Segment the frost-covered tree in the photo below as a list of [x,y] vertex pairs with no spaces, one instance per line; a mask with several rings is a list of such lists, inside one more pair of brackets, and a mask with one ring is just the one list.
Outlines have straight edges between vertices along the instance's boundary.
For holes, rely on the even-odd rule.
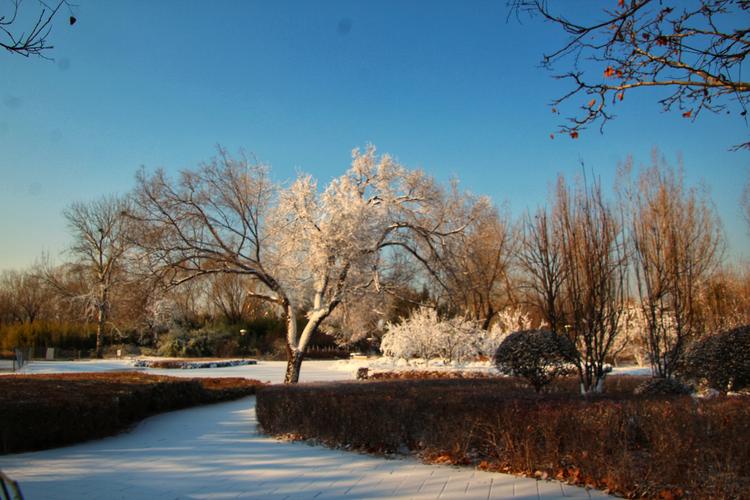
[[[236,159],[220,149],[218,157],[194,170],[183,171],[177,180],[170,179],[162,170],[148,176],[144,171],[138,175],[136,192],[137,208],[132,215],[142,224],[139,243],[148,266],[174,285],[201,275],[227,273],[251,276],[260,286],[261,291],[248,291],[249,296],[261,298],[277,305],[286,317],[288,362],[285,383],[297,382],[306,348],[313,334],[347,296],[359,290],[380,287],[378,269],[390,250],[413,248],[415,240],[436,242],[462,230],[465,226],[446,216],[445,191],[422,171],[406,169],[387,155],[378,156],[373,146],[363,151],[353,150],[351,168],[321,189],[311,176],[301,174],[289,187],[281,188],[270,181],[267,166],[249,162],[244,156]],[[297,319],[303,312],[307,320],[299,331]]]
[[408,360],[412,358],[419,358],[426,361],[437,357],[447,362],[459,362],[476,357],[478,344],[482,337],[482,332],[477,323],[458,317],[448,319],[440,318],[436,310],[432,308],[423,307],[413,311],[412,315],[398,323],[389,323],[386,327],[386,331],[381,343],[381,349],[384,355],[391,357]]
[[630,357],[634,358],[637,364],[641,366],[647,363],[647,350],[645,339],[647,326],[642,309],[638,303],[628,303],[622,311],[618,327],[618,332],[614,340],[611,350],[611,356],[615,362],[624,357]]
[[531,321],[528,314],[517,308],[507,308],[498,313],[496,321],[489,330],[485,330],[480,323],[458,316],[451,318],[441,318],[435,308],[424,307],[413,310],[410,316],[395,323],[388,323],[381,344],[381,349],[384,355],[400,359],[420,358],[424,360],[440,358],[448,362],[455,361],[459,362],[478,357],[492,358],[501,342],[514,331],[531,328]]
[[506,307],[497,314],[491,328],[483,332],[477,344],[477,354],[484,357],[491,358],[495,355],[497,349],[502,342],[512,333],[518,331],[530,330],[532,327],[532,321],[530,315],[523,309],[516,307]]
[[376,347],[384,333],[384,328],[388,319],[398,316],[397,309],[398,303],[396,297],[389,293],[385,293],[384,286],[392,288],[393,284],[383,280],[390,280],[391,276],[383,276],[379,271],[381,286],[380,292],[371,288],[358,290],[349,294],[335,310],[322,326],[325,333],[335,338],[338,344],[344,346],[352,346],[365,340],[370,347]]

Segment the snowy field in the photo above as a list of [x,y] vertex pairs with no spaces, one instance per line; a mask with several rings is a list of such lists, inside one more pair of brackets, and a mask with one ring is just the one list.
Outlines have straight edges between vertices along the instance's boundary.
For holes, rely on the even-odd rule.
[[[26,365],[19,373],[29,374],[122,371],[138,371],[151,374],[181,377],[241,377],[255,379],[266,382],[281,383],[284,377],[287,362],[279,361],[260,361],[255,365],[250,365],[220,368],[182,369],[168,369],[134,368],[134,360],[124,359],[112,359],[110,360],[93,360],[62,362],[52,361],[35,361]],[[351,372],[352,368],[343,367],[338,369],[335,365],[339,362],[333,361],[308,361],[303,363],[300,380],[302,382],[349,379],[354,378]]]
[[[417,498],[421,499],[482,498],[605,498],[603,493],[552,482],[446,466],[424,465],[412,458],[391,460],[300,443],[281,442],[256,433],[255,397],[235,401],[171,412],[149,418],[136,425],[131,431],[109,438],[46,451],[0,456],[0,469],[19,482],[27,500],[92,498],[99,499],[164,498],[224,499],[229,498]],[[173,370],[143,370],[149,373],[194,377],[239,376],[280,383],[283,378],[285,362],[261,362],[256,365],[213,369]],[[132,360],[100,360],[72,362],[33,362],[24,368],[25,373],[99,372],[132,369]],[[303,363],[301,381],[311,381],[352,379],[357,367],[367,362],[311,361]]]
[[[134,359],[89,360],[64,362],[54,361],[35,361],[25,366],[19,373],[31,374],[36,373],[59,373],[125,371],[136,370],[154,374],[181,377],[242,377],[255,379],[266,382],[279,383],[283,381],[286,365],[285,361],[260,361],[255,365],[215,368],[187,369],[168,369],[134,368]],[[381,372],[418,370],[443,371],[459,370],[495,374],[499,373],[490,362],[479,362],[456,364],[447,364],[439,360],[422,361],[418,360],[407,361],[388,358],[370,358],[358,360],[305,361],[302,366],[300,381],[305,382],[355,379],[358,368],[369,367],[370,373]],[[650,367],[629,366],[614,368],[611,375],[650,375]]]

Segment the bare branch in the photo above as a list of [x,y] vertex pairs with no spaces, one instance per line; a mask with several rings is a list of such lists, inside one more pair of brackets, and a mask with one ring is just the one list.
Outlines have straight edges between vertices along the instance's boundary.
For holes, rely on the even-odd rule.
[[[513,11],[539,15],[571,35],[563,46],[543,56],[543,65],[550,69],[559,65],[569,68],[555,77],[571,81],[571,90],[552,102],[553,110],[557,113],[560,106],[570,103],[575,107],[568,114],[567,123],[561,125],[559,130],[576,138],[581,131],[597,123],[601,131],[607,122],[615,117],[612,108],[625,99],[627,93],[639,88],[658,87],[671,92],[658,100],[665,112],[675,108],[687,119],[696,119],[702,110],[718,113],[734,110],[745,122],[750,98],[750,82],[743,80],[743,63],[750,51],[750,29],[747,24],[750,4],[743,0],[692,0],[688,2],[671,2],[648,0],[631,0],[621,3],[613,10],[602,9],[600,19],[587,24],[555,13],[547,0],[510,0],[509,5]],[[750,141],[734,147],[734,151],[749,147]]]

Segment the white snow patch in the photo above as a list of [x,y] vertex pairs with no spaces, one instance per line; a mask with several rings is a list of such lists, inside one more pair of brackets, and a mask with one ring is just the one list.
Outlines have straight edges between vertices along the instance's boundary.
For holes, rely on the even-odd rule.
[[[134,370],[161,375],[181,377],[244,377],[274,383],[283,383],[286,366],[285,361],[258,361],[256,365],[232,366],[195,370],[138,368],[135,359],[71,361],[35,361],[28,363],[18,374],[126,371]],[[374,357],[365,359],[341,360],[309,360],[303,362],[300,381],[305,382],[336,380],[355,380],[357,369],[367,367],[370,373],[414,371],[462,371],[495,374],[499,374],[491,361],[478,361],[458,363],[446,363],[440,359],[425,360],[417,359],[408,360],[384,357]],[[651,374],[650,367],[636,366],[614,367],[610,375],[636,375],[647,376]]]
[[[484,373],[494,375],[500,375],[492,361],[475,361],[446,363],[441,359],[424,360],[416,358],[407,361],[401,358],[379,357],[364,359],[340,360],[336,362],[332,368],[352,374],[352,379],[359,368],[367,367],[370,373],[416,371],[438,371],[449,372],[456,371]],[[651,367],[637,366],[624,366],[622,367],[614,367],[609,375],[651,375]]]
[[[25,365],[19,374],[43,374],[89,372],[136,371],[153,374],[187,378],[240,377],[258,380],[273,383],[283,383],[286,367],[286,361],[259,361],[254,365],[249,365],[209,368],[191,370],[171,369],[135,368],[135,359],[105,360],[73,361],[33,361]],[[327,361],[310,360],[303,363],[301,372],[300,381],[305,382],[354,379],[354,376],[332,368],[336,361]]]

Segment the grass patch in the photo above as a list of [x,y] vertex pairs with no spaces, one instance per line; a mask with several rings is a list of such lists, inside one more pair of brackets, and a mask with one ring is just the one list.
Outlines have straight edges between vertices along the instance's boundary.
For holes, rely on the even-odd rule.
[[134,372],[110,372],[43,375],[17,375],[0,377],[0,454],[51,448],[115,434],[144,418],[159,413],[194,406],[235,399],[256,393],[262,382],[241,378],[199,378],[193,379],[158,376]]
[[345,446],[370,452],[390,453],[406,449],[419,454],[426,461],[474,465],[485,469],[554,478],[630,496],[744,497],[750,489],[747,467],[750,457],[746,436],[750,436],[750,398],[736,397],[696,400],[689,397],[642,397],[631,393],[643,377],[609,377],[607,394],[586,400],[576,395],[577,379],[567,379],[554,383],[546,394],[538,396],[519,379],[446,379],[306,384],[295,386],[269,386],[259,391],[256,410],[261,427],[267,433],[316,440],[335,447]]

